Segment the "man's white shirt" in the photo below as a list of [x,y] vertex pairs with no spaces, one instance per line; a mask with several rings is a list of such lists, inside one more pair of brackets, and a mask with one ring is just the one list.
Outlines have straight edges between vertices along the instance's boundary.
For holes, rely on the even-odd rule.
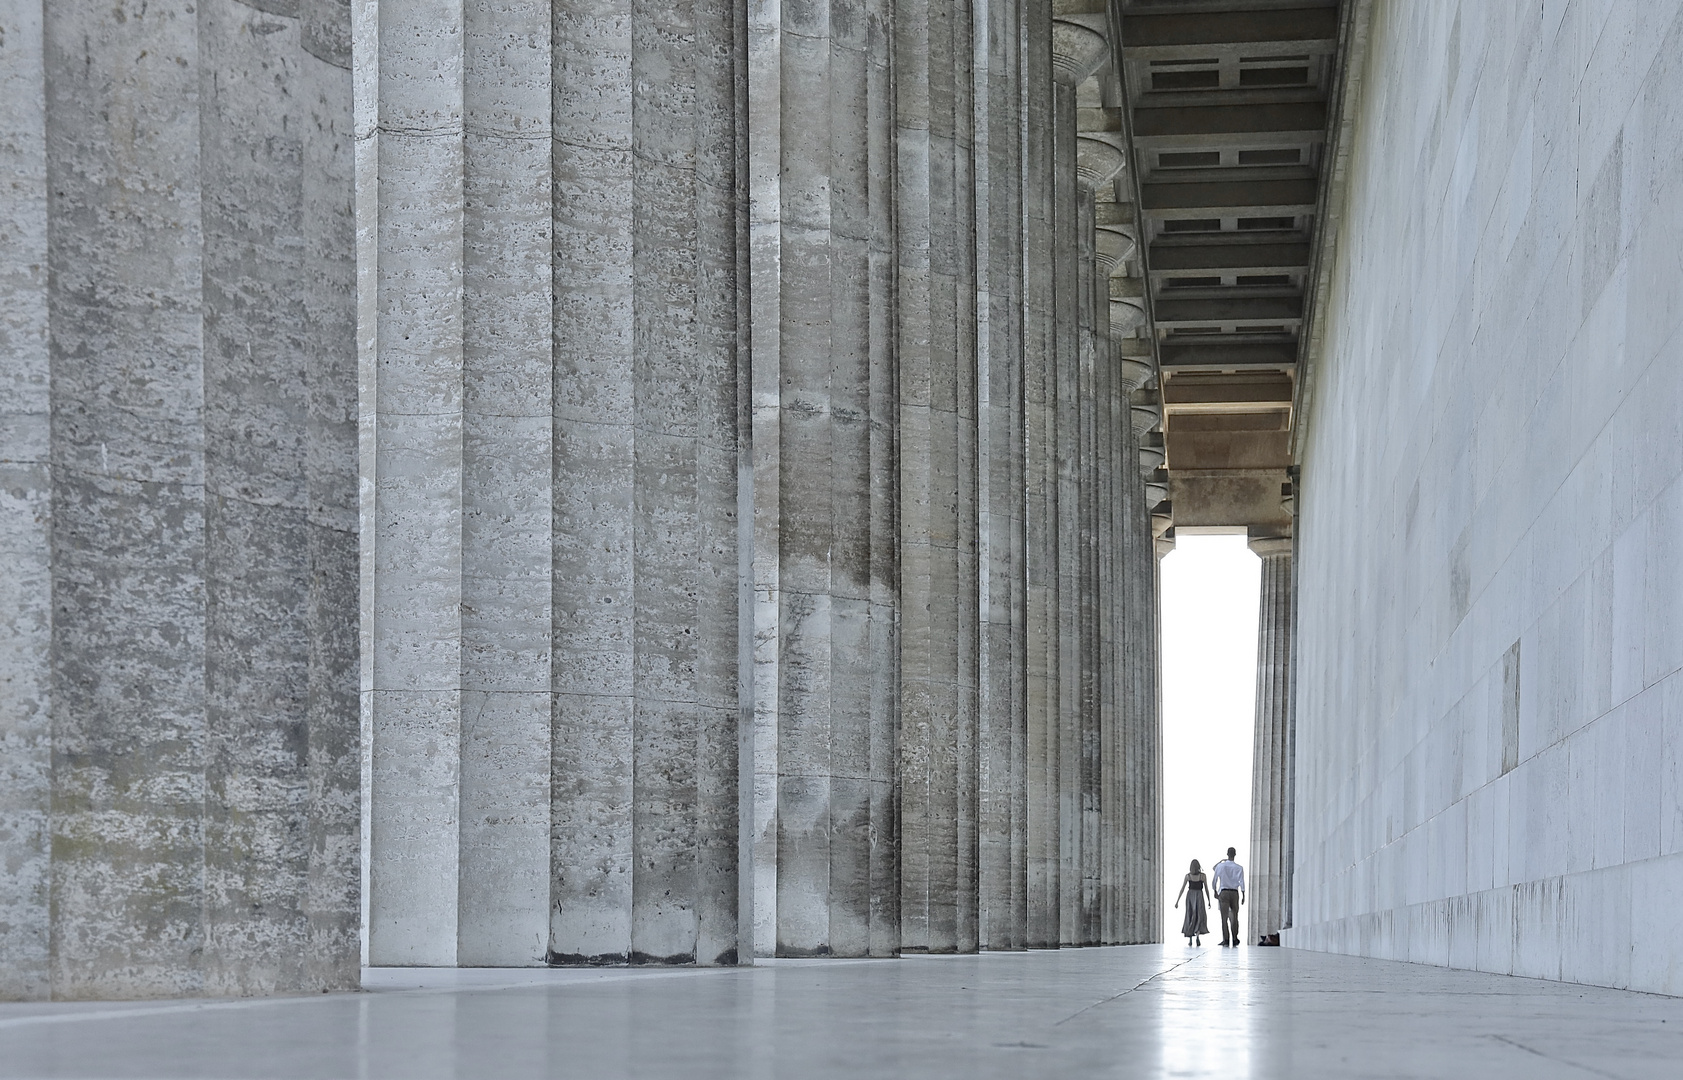
[[1244,870],[1241,865],[1231,860],[1224,859],[1213,868],[1214,888],[1217,893],[1230,889],[1245,890]]

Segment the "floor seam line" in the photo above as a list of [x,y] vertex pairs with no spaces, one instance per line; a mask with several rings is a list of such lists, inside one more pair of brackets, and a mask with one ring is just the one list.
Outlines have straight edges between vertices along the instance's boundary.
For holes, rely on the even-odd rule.
[[1551,1055],[1502,1034],[1492,1033],[1486,1036],[1548,1061],[1565,1064],[1596,1076],[1609,1078],[1609,1080],[1621,1080],[1616,1074],[1605,1072],[1562,1057]]
[[1093,1009],[1126,996],[1140,989],[1159,978],[1193,962],[1201,957],[1195,956],[1182,961],[1154,974],[1136,985],[1100,1001],[1093,1003],[1055,1023],[1054,1027],[1062,1025]]

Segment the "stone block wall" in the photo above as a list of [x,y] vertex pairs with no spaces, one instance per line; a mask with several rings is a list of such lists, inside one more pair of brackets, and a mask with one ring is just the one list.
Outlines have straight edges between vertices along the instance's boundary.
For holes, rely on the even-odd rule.
[[1376,4],[1364,88],[1357,102],[1348,194],[1300,486],[1295,924],[1286,941],[1297,946],[1667,993],[1683,993],[1683,930],[1673,897],[1683,873],[1683,435],[1683,5],[1668,3]]

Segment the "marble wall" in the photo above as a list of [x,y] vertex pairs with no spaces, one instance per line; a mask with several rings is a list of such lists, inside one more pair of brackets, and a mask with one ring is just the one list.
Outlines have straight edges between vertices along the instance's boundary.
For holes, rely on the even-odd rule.
[[1299,627],[1294,945],[1666,993],[1683,993],[1683,917],[1672,900],[1683,883],[1683,429],[1683,4],[1667,3],[1377,4],[1349,166],[1349,190],[1299,491]]

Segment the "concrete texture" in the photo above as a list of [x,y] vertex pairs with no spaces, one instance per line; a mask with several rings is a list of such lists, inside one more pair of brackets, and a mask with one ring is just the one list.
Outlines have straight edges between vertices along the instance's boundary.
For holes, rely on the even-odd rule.
[[1683,246],[1679,237],[1683,7],[1666,4],[1376,5],[1364,89],[1354,108],[1343,231],[1332,276],[1300,492],[1297,819],[1293,945],[1668,993],[1683,993],[1683,955],[1672,896],[1682,873],[1678,756],[1680,643],[1677,538],[1683,525],[1683,468],[1676,419],[1683,414]]
[[0,1007],[1,1077],[132,1077],[437,1077],[850,1077],[868,1074],[924,1078],[1059,1076],[1325,1078],[1478,1076],[1495,1078],[1646,1077],[1664,1072],[1674,1053],[1683,1002],[1654,996],[1282,949],[1189,949],[1176,946],[850,962],[788,961],[736,970],[555,971],[368,969],[365,995],[119,1006],[14,1005]]

